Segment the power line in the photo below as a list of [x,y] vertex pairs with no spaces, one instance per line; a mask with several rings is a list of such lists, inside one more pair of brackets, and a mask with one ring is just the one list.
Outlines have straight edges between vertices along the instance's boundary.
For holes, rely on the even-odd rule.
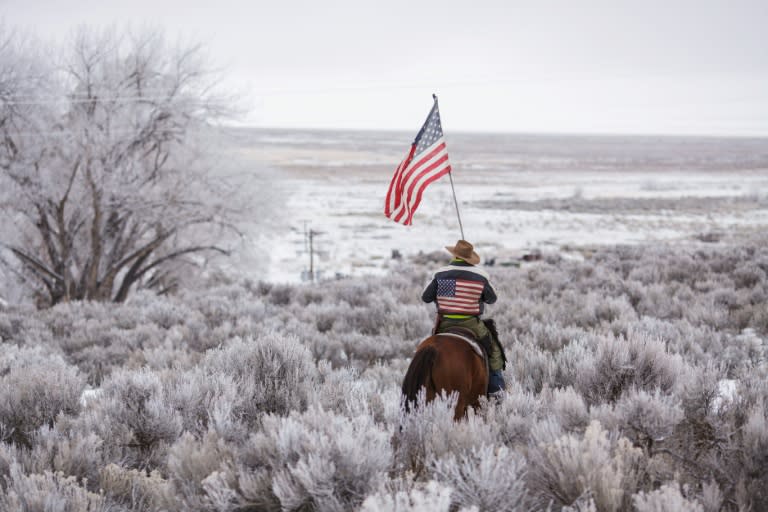
[[[28,132],[10,132],[9,135],[14,136],[28,137],[37,136],[64,136],[81,134],[84,131],[68,130],[63,130],[59,131],[50,131]],[[142,132],[144,128],[137,128],[134,130],[129,130],[125,129],[121,130],[111,130],[108,132],[101,131],[95,132],[103,135],[125,135]],[[168,132],[172,130],[164,130],[164,132]]]
[[173,100],[179,102],[206,104],[205,100],[190,98],[171,96],[157,96],[153,97],[145,96],[135,96],[133,97],[98,98],[78,99],[64,98],[56,100],[40,100],[6,101],[0,100],[0,104],[5,105],[43,105],[66,104],[112,103],[126,103],[128,104],[154,101]]
[[[78,130],[79,129],[46,130],[37,131],[17,132],[10,130],[4,130],[10,136],[62,136],[83,134],[85,132],[85,128]],[[103,130],[99,129],[95,130],[91,129],[89,133],[103,135],[125,135],[135,133],[139,133],[145,130],[146,126],[142,125],[131,128],[117,128],[108,130]],[[164,130],[157,130],[162,132],[179,131],[181,129],[166,129]]]
[[[64,96],[71,98],[76,98],[83,99],[92,98],[95,93],[114,93],[118,91],[106,89],[87,92],[62,92],[54,94],[33,93],[23,94],[9,94],[13,99],[21,101],[28,99],[40,100],[43,99],[58,99]],[[127,89],[122,92],[129,92],[131,97],[135,95],[139,96],[154,95],[160,93],[165,94],[169,94],[169,87],[151,87],[134,90]],[[123,97],[119,95],[115,97]]]

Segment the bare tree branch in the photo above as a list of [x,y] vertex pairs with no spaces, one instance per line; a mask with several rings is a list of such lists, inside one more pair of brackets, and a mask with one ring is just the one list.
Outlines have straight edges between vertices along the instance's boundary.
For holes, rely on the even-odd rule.
[[[50,305],[65,299],[124,300],[130,290],[142,287],[171,290],[179,278],[172,263],[194,253],[228,254],[218,240],[224,226],[233,224],[223,184],[216,184],[205,165],[205,150],[195,138],[227,106],[219,104],[197,45],[176,50],[168,46],[159,32],[144,32],[137,35],[113,29],[99,33],[85,29],[78,33],[63,58],[64,64],[53,72],[39,73],[33,89],[27,79],[9,85],[14,90],[25,88],[30,99],[39,94],[62,98],[63,102],[45,102],[13,111],[0,107],[0,187],[15,191],[0,199],[0,206],[9,214],[4,217],[15,224],[13,251],[30,283],[48,291]],[[39,133],[38,138],[18,137],[18,133]],[[4,66],[14,59],[0,61],[0,77]],[[0,99],[5,92],[0,82]]]

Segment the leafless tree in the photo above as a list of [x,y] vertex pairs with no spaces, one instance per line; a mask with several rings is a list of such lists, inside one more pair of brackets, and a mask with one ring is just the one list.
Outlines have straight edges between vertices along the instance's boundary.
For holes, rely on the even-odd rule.
[[83,28],[57,61],[31,57],[11,34],[0,38],[0,205],[4,209],[2,246],[16,258],[6,258],[5,264],[15,264],[25,283],[34,289],[40,303],[51,304],[75,299],[124,301],[133,288],[146,287],[166,291],[175,286],[176,268],[191,257],[227,251],[218,244],[222,231],[231,228],[234,211],[223,184],[212,174],[205,143],[211,124],[229,113],[226,100],[216,92],[218,80],[208,72],[200,46],[170,46],[159,32],[136,34],[112,29],[101,33]]

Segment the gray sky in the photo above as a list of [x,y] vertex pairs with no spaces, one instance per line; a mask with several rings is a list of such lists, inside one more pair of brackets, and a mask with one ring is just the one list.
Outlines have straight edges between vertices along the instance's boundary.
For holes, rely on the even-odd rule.
[[246,92],[251,110],[246,122],[262,126],[417,130],[430,108],[432,91],[439,95],[445,131],[479,131],[768,135],[768,0],[519,1],[389,0],[376,2],[361,0],[210,1],[205,3],[188,0],[0,0],[0,12],[7,25],[24,28],[45,38],[63,38],[81,23],[100,27],[114,22],[161,27],[172,37],[181,36],[205,42],[213,62],[227,69],[228,85]]

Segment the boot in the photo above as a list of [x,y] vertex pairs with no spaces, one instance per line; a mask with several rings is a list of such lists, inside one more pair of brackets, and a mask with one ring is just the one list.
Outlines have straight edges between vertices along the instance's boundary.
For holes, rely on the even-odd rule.
[[506,386],[501,369],[495,371],[491,371],[489,377],[488,396],[498,402],[502,402],[505,392]]

